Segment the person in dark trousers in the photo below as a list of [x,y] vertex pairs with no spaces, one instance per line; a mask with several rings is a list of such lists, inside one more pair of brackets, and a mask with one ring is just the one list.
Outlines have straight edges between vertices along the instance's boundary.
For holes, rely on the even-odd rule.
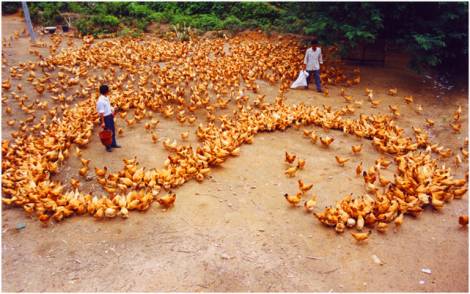
[[311,46],[306,51],[304,61],[305,66],[306,70],[309,74],[307,81],[307,88],[312,81],[312,77],[315,80],[316,86],[318,92],[322,92],[320,76],[320,65],[323,64],[321,49],[318,45],[318,41],[315,39],[311,41]]
[[113,148],[121,148],[121,146],[117,144],[115,136],[114,115],[114,109],[111,105],[109,99],[107,95],[109,92],[109,87],[106,85],[101,85],[99,89],[100,93],[96,106],[97,107],[97,111],[100,117],[101,126],[111,131],[112,131],[112,144],[106,147],[106,151],[111,152]]

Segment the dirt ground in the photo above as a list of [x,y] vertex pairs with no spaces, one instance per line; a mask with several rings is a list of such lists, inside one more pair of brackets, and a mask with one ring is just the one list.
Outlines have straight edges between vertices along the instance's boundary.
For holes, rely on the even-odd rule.
[[[380,156],[368,141],[333,131],[328,134],[336,139],[329,150],[313,145],[302,136],[302,131],[291,128],[284,132],[258,134],[252,145],[242,145],[240,157],[229,159],[220,167],[214,169],[209,179],[201,183],[191,181],[176,190],[177,199],[175,207],[165,211],[155,204],[145,213],[132,212],[127,220],[118,219],[97,221],[90,217],[74,217],[45,228],[37,220],[28,218],[21,209],[2,209],[2,291],[12,292],[145,291],[281,291],[298,292],[311,291],[336,292],[353,291],[468,292],[468,229],[458,226],[458,215],[468,214],[468,196],[451,202],[439,213],[429,208],[417,218],[407,217],[399,230],[391,229],[385,234],[374,232],[366,243],[358,245],[348,232],[341,235],[322,225],[303,209],[290,207],[281,195],[297,191],[297,180],[284,176],[284,151],[294,153],[307,160],[306,167],[297,177],[314,183],[313,191],[318,195],[318,209],[331,205],[350,192],[360,196],[363,192],[363,180],[355,177],[354,168],[361,160],[367,168]],[[437,123],[430,131],[430,139],[458,151],[468,133],[468,89],[454,89],[437,98],[438,92],[413,73],[395,65],[384,67],[361,67],[361,85],[346,90],[353,96],[364,100],[364,105],[355,113],[386,113],[390,104],[398,104],[402,115],[396,122],[410,132],[411,125],[424,128],[424,118],[433,118]],[[136,157],[145,167],[161,167],[168,154],[160,144],[154,145],[141,123],[129,129],[119,119],[116,123],[124,128],[124,136],[117,139],[123,147],[107,154],[95,135],[83,155],[91,161],[91,166],[107,167],[114,172],[122,167],[122,158]],[[311,90],[289,90],[287,102],[331,105],[335,109],[346,105],[338,87],[330,87],[330,97],[325,97]],[[11,64],[29,59],[29,40],[23,37],[12,42],[13,46],[2,50]],[[179,133],[191,128],[160,118],[159,136],[179,139]],[[453,135],[447,123],[459,104],[463,109],[462,133]],[[22,25],[21,19],[14,17],[2,17],[2,37],[9,36]],[[72,156],[58,178],[67,178],[77,175],[78,160]],[[372,88],[382,102],[377,109],[370,108],[364,95],[364,87]],[[424,111],[421,116],[403,102],[403,95],[414,95],[416,104],[423,104]],[[273,100],[278,89],[260,81],[260,92]],[[448,164],[459,178],[468,168],[468,162],[457,169],[449,159]],[[359,155],[351,156],[350,145],[364,143],[364,151]],[[336,154],[353,158],[343,167],[338,166],[334,158]],[[3,110],[2,129],[4,139],[10,133]],[[390,87],[397,87],[399,92],[397,98],[385,94]],[[373,262],[372,255],[377,255],[385,264],[379,265]],[[19,223],[25,223],[27,227],[19,231],[14,227]],[[394,169],[392,165],[384,176],[391,178]],[[191,132],[190,143],[197,142],[195,134]],[[9,72],[7,66],[3,71],[3,77]],[[421,271],[431,269],[430,275]]]

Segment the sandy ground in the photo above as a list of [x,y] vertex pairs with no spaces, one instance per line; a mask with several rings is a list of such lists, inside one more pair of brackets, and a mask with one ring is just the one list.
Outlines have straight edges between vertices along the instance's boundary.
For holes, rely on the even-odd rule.
[[[192,181],[177,189],[177,205],[165,212],[155,204],[145,213],[132,212],[127,220],[96,221],[90,217],[74,217],[44,229],[37,220],[28,218],[21,209],[2,209],[2,291],[34,291],[275,291],[455,291],[468,292],[468,230],[460,228],[457,220],[459,215],[468,214],[468,197],[452,201],[440,213],[428,208],[419,218],[406,217],[403,226],[397,231],[390,229],[385,235],[374,232],[367,242],[359,245],[348,233],[338,235],[301,209],[290,207],[281,195],[297,191],[296,178],[315,183],[313,190],[319,197],[319,210],[351,192],[357,195],[363,194],[362,179],[355,177],[354,168],[361,160],[367,168],[380,156],[366,139],[362,155],[351,156],[350,146],[362,141],[333,130],[328,134],[336,139],[328,151],[303,139],[301,130],[291,129],[284,132],[262,133],[256,136],[253,144],[241,146],[241,156],[227,160],[221,167],[214,169],[210,178],[202,183]],[[372,88],[382,102],[378,109],[371,109],[366,100],[356,114],[386,112],[388,104],[399,104],[402,116],[397,122],[408,131],[411,126],[424,127],[424,117],[436,120],[436,126],[430,130],[431,139],[457,151],[468,132],[468,94],[466,90],[454,90],[437,99],[436,92],[412,72],[396,67],[361,67],[362,84],[346,91],[354,96],[365,100],[364,87]],[[168,154],[160,144],[154,146],[142,123],[129,129],[119,119],[117,124],[125,128],[124,136],[117,140],[124,148],[106,154],[96,135],[83,154],[92,161],[91,166],[108,167],[112,172],[122,168],[122,159],[136,156],[145,167],[160,167]],[[310,90],[292,90],[287,93],[288,102],[332,105],[335,109],[345,105],[337,87],[330,87],[330,97],[324,97]],[[284,177],[283,157],[286,150],[307,160],[306,168],[294,179]],[[21,38],[3,51],[11,64],[30,59],[28,39]],[[176,122],[161,118],[158,132],[161,137],[179,138],[179,134],[190,128],[181,126]],[[463,106],[463,128],[461,134],[453,134],[447,125],[458,104]],[[3,36],[9,36],[23,24],[16,17],[2,17]],[[72,156],[58,177],[64,179],[77,175],[79,162]],[[424,115],[417,115],[410,106],[403,103],[403,95],[413,94],[416,102],[423,105]],[[278,89],[259,81],[262,93],[273,100]],[[339,167],[333,158],[336,154],[353,158],[343,167]],[[5,123],[6,116],[2,111],[3,139],[12,131]],[[385,94],[390,87],[397,87],[400,95],[392,97]],[[467,163],[454,171],[461,178],[468,167]],[[378,266],[371,257],[375,254],[385,263]],[[27,227],[19,231],[14,227],[23,221]],[[394,169],[393,165],[385,175],[391,178]],[[196,143],[196,135],[190,134],[190,142]],[[431,274],[422,273],[423,268],[431,269]]]

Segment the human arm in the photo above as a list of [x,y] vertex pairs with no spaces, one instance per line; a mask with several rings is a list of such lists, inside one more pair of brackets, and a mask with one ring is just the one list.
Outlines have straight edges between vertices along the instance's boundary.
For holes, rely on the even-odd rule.
[[104,116],[103,113],[99,113],[100,125],[103,129],[105,126],[104,120]]
[[308,61],[308,48],[305,54],[304,60],[304,64],[307,65]]
[[105,108],[103,104],[99,101],[98,100],[97,106],[97,110],[99,117],[99,123],[101,127],[104,127],[104,116]]
[[323,64],[322,53],[320,48],[319,47],[320,51],[319,58],[319,63],[322,64]]

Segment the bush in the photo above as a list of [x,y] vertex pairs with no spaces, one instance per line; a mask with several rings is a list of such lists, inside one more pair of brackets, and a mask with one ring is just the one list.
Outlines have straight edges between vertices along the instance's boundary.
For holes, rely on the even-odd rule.
[[167,13],[161,12],[154,12],[147,18],[151,21],[159,23],[167,23],[169,22],[171,18]]
[[112,15],[96,15],[89,17],[84,17],[76,21],[74,24],[79,32],[84,35],[90,34],[95,36],[99,34],[116,32],[119,30],[119,26],[120,22],[118,18]]
[[92,16],[91,19],[92,23],[98,27],[101,27],[104,33],[116,32],[118,30],[118,26],[120,22],[118,18],[112,15],[98,15],[96,16]]
[[151,16],[153,12],[148,6],[141,4],[135,3],[135,2],[128,5],[128,7],[129,15],[133,17],[140,18],[146,18]]
[[93,25],[90,18],[83,18],[76,20],[74,23],[74,25],[77,29],[82,35],[86,35],[93,34]]
[[243,27],[243,25],[241,21],[235,16],[231,15],[226,18],[225,19],[223,22],[223,27],[231,31],[237,31],[242,29]]
[[193,27],[198,28],[205,31],[214,30],[218,30],[223,28],[223,23],[217,16],[210,14],[200,14],[202,15],[194,16],[192,17],[191,24]]
[[187,15],[179,14],[175,14],[171,16],[170,22],[173,24],[177,24],[184,25],[182,24],[188,25],[192,25],[193,17]]
[[87,8],[79,3],[75,2],[69,2],[68,5],[68,10],[71,12],[75,13],[86,14],[87,12]]
[[59,11],[60,6],[55,3],[39,3],[40,10],[39,17],[40,22],[45,26],[53,26],[57,25],[57,20],[58,20],[60,16]]
[[124,28],[120,30],[117,34],[119,37],[127,37],[131,35],[133,31],[128,27],[124,27]]
[[279,31],[289,33],[298,33],[303,31],[304,25],[304,21],[301,20],[294,16],[287,16],[287,15],[275,20],[273,24]]
[[150,21],[145,18],[141,19],[139,19],[135,20],[134,26],[137,28],[137,31],[142,32],[146,31],[147,26],[150,24]]
[[2,2],[2,13],[3,15],[12,14],[16,13],[20,8],[21,7],[21,3],[19,2]]
[[122,17],[128,17],[130,13],[129,10],[130,3],[128,2],[109,2],[107,3],[103,13]]
[[230,15],[234,15],[241,20],[253,20],[268,19],[268,20],[272,19],[274,20],[280,16],[280,11],[274,6],[268,3],[262,2],[243,2],[237,3],[230,9]]

